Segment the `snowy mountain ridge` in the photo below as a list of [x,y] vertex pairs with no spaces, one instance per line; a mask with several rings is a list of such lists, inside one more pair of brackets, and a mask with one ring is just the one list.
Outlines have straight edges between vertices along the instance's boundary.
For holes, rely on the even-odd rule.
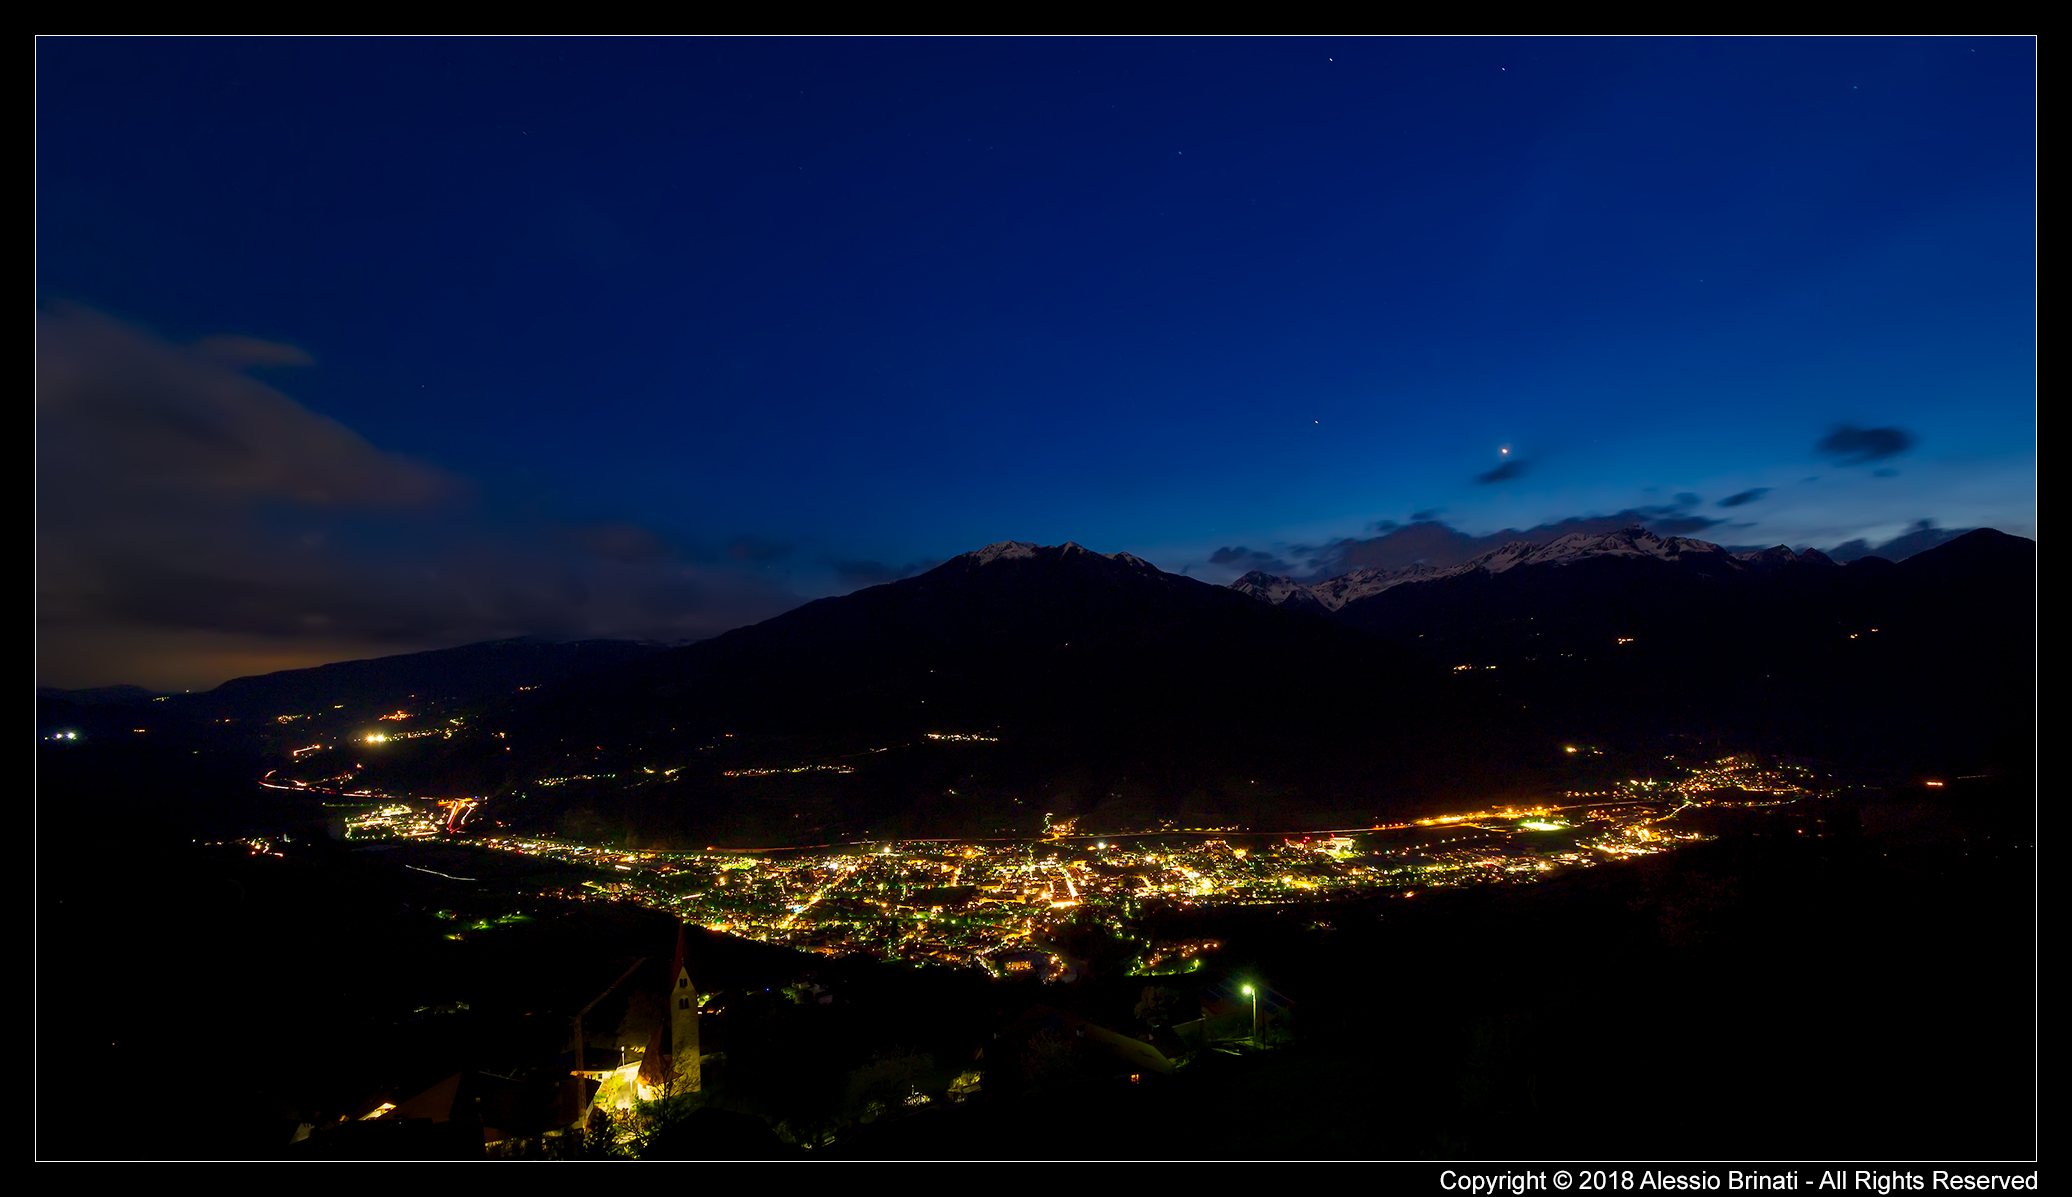
[[1662,536],[1637,524],[1611,533],[1573,533],[1543,545],[1517,539],[1457,566],[1440,568],[1421,563],[1394,570],[1369,567],[1311,584],[1254,570],[1230,584],[1231,588],[1274,605],[1315,606],[1330,612],[1401,585],[1480,573],[1493,576],[1521,567],[1560,567],[1595,558],[1648,559],[1696,565],[1717,573],[1764,572],[1793,565],[1834,566],[1831,558],[1813,549],[1800,554],[1783,545],[1735,555],[1716,543],[1683,537]]
[[982,567],[1002,560],[1027,560],[1053,555],[1062,560],[1068,560],[1077,556],[1090,556],[1141,569],[1156,569],[1147,562],[1127,552],[1107,554],[1096,553],[1075,542],[1068,541],[1058,546],[1043,546],[1028,542],[1001,541],[961,554],[951,561],[977,567]]

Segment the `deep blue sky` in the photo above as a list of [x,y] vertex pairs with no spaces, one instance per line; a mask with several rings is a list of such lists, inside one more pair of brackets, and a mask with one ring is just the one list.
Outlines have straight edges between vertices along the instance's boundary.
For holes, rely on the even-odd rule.
[[[253,668],[522,632],[698,636],[996,540],[1075,541],[1221,581],[1213,551],[1237,544],[1280,556],[1424,514],[1474,534],[1643,508],[1723,544],[1819,544],[1890,537],[1920,519],[2034,535],[2035,44],[2029,39],[673,40],[41,39],[37,49],[44,668],[54,683],[204,684]],[[1835,429],[1875,430],[1854,453],[1820,449]]]

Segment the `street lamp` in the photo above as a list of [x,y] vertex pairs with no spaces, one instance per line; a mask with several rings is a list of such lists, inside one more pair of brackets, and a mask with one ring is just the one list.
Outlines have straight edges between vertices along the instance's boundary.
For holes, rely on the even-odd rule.
[[1248,984],[1242,987],[1242,992],[1252,999],[1252,1041],[1255,1048],[1259,1043],[1258,997],[1254,987]]

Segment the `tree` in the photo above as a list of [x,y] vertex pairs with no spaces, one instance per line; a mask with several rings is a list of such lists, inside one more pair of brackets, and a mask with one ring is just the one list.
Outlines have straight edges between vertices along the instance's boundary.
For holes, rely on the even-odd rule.
[[847,1082],[843,1114],[847,1117],[868,1123],[886,1112],[899,1109],[912,1095],[927,1086],[934,1070],[929,1057],[899,1047],[878,1053],[870,1062],[850,1072]]

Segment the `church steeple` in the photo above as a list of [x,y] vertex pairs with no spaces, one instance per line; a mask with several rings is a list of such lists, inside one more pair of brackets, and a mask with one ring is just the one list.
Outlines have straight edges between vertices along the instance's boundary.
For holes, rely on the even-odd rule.
[[677,1092],[695,1092],[701,1088],[699,1028],[699,994],[691,973],[687,947],[687,927],[680,921],[675,954],[670,973],[669,1023],[671,1035],[671,1072]]
[[665,1016],[657,1023],[638,1075],[643,1095],[649,1099],[700,1090],[702,1083],[699,1032],[699,993],[691,974],[686,927],[680,922],[674,957],[668,974]]

